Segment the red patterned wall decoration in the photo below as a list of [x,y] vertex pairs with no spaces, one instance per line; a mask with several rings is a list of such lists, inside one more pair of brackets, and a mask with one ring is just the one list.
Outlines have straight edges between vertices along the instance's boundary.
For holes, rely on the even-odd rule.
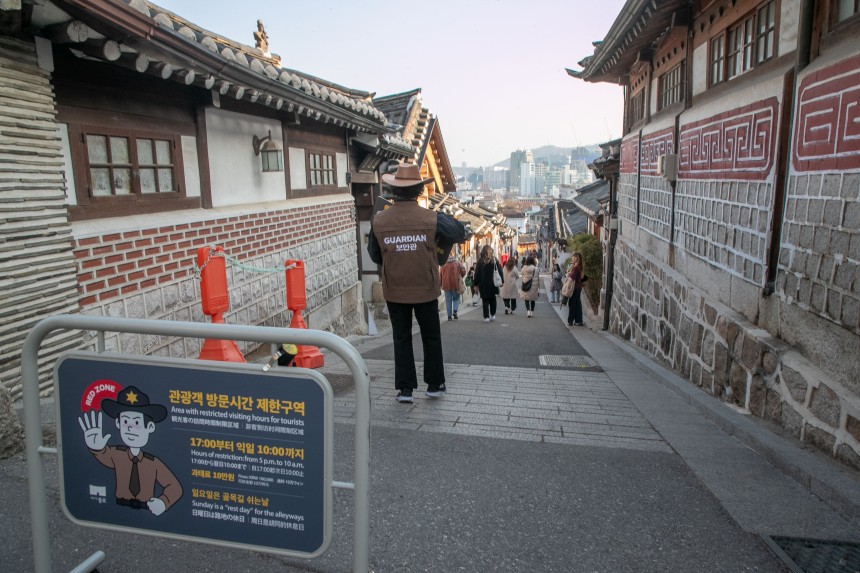
[[657,164],[659,156],[675,152],[675,146],[674,127],[670,127],[665,129],[652,133],[643,136],[640,155],[641,175],[654,176],[658,175],[657,168]]
[[809,75],[802,80],[798,89],[798,101],[795,127],[792,164],[796,171],[848,170],[860,168],[860,56],[855,56]]
[[680,136],[680,162],[679,177],[689,179],[723,179],[764,180],[769,176],[773,166],[778,113],[778,100],[774,97],[737,109],[729,110],[709,118],[682,126]]
[[640,138],[638,135],[626,138],[622,141],[621,150],[620,173],[625,174],[636,174],[637,172],[639,145]]

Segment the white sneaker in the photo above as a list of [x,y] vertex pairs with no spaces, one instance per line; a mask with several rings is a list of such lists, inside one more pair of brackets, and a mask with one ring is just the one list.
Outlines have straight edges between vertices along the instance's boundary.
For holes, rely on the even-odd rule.
[[484,321],[485,323],[489,323],[490,321],[490,319],[489,318],[485,318]]
[[494,321],[496,320],[496,316],[494,314],[492,317],[491,315],[490,321]]

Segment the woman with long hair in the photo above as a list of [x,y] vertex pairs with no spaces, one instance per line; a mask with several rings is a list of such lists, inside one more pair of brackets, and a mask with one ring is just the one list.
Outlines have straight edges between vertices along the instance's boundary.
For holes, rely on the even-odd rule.
[[517,289],[516,282],[520,275],[517,266],[515,257],[509,257],[506,261],[503,267],[503,277],[504,283],[500,291],[501,296],[505,307],[505,314],[513,314],[516,309],[517,301]]
[[559,296],[562,286],[563,276],[564,276],[558,263],[554,263],[552,267],[551,276],[550,292],[551,298],[551,303],[559,303]]
[[[527,313],[527,317],[532,317],[534,313],[535,303],[539,295],[539,273],[537,265],[537,259],[533,256],[529,256],[526,260],[526,262],[522,269],[521,278],[520,298],[525,302]],[[528,291],[522,287],[529,285]]]
[[481,299],[484,322],[488,322],[495,321],[495,316],[497,305],[496,296],[499,292],[499,288],[495,286],[494,273],[498,271],[500,278],[502,275],[502,269],[497,259],[495,258],[493,249],[488,245],[484,245],[480,253],[480,257],[476,265],[475,280]]
[[583,313],[581,300],[582,282],[583,276],[582,255],[578,252],[574,252],[571,257],[571,266],[568,275],[572,280],[574,284],[574,290],[568,302],[569,310],[567,322],[568,326],[583,326]]

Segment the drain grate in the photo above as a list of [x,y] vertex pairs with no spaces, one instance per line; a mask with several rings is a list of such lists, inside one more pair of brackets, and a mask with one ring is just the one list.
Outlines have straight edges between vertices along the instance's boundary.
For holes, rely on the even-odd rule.
[[575,368],[594,368],[599,366],[593,359],[588,356],[580,355],[539,355],[540,366],[549,366]]
[[860,543],[775,536],[763,536],[764,540],[777,555],[789,566],[794,573],[857,573],[860,569]]

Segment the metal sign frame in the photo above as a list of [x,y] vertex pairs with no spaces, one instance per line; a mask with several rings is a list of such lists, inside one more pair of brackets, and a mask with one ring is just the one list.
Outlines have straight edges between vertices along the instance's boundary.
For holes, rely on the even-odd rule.
[[[342,338],[327,332],[314,330],[105,317],[78,315],[58,315],[41,321],[35,325],[26,338],[21,357],[26,450],[28,469],[35,572],[42,573],[52,572],[51,550],[45,473],[41,458],[42,454],[58,454],[57,448],[46,447],[42,442],[38,365],[38,352],[44,339],[51,333],[60,329],[72,329],[93,331],[97,334],[98,351],[104,353],[104,332],[112,332],[253,341],[279,344],[286,340],[296,344],[311,345],[330,349],[342,359],[350,369],[356,386],[355,458],[354,483],[331,481],[331,488],[353,489],[355,493],[355,512],[353,518],[353,573],[365,573],[369,571],[369,488],[370,410],[369,375],[364,361],[358,351]],[[106,558],[103,552],[98,551],[77,567],[74,571],[90,571]],[[201,361],[201,368],[212,367],[212,362]]]

